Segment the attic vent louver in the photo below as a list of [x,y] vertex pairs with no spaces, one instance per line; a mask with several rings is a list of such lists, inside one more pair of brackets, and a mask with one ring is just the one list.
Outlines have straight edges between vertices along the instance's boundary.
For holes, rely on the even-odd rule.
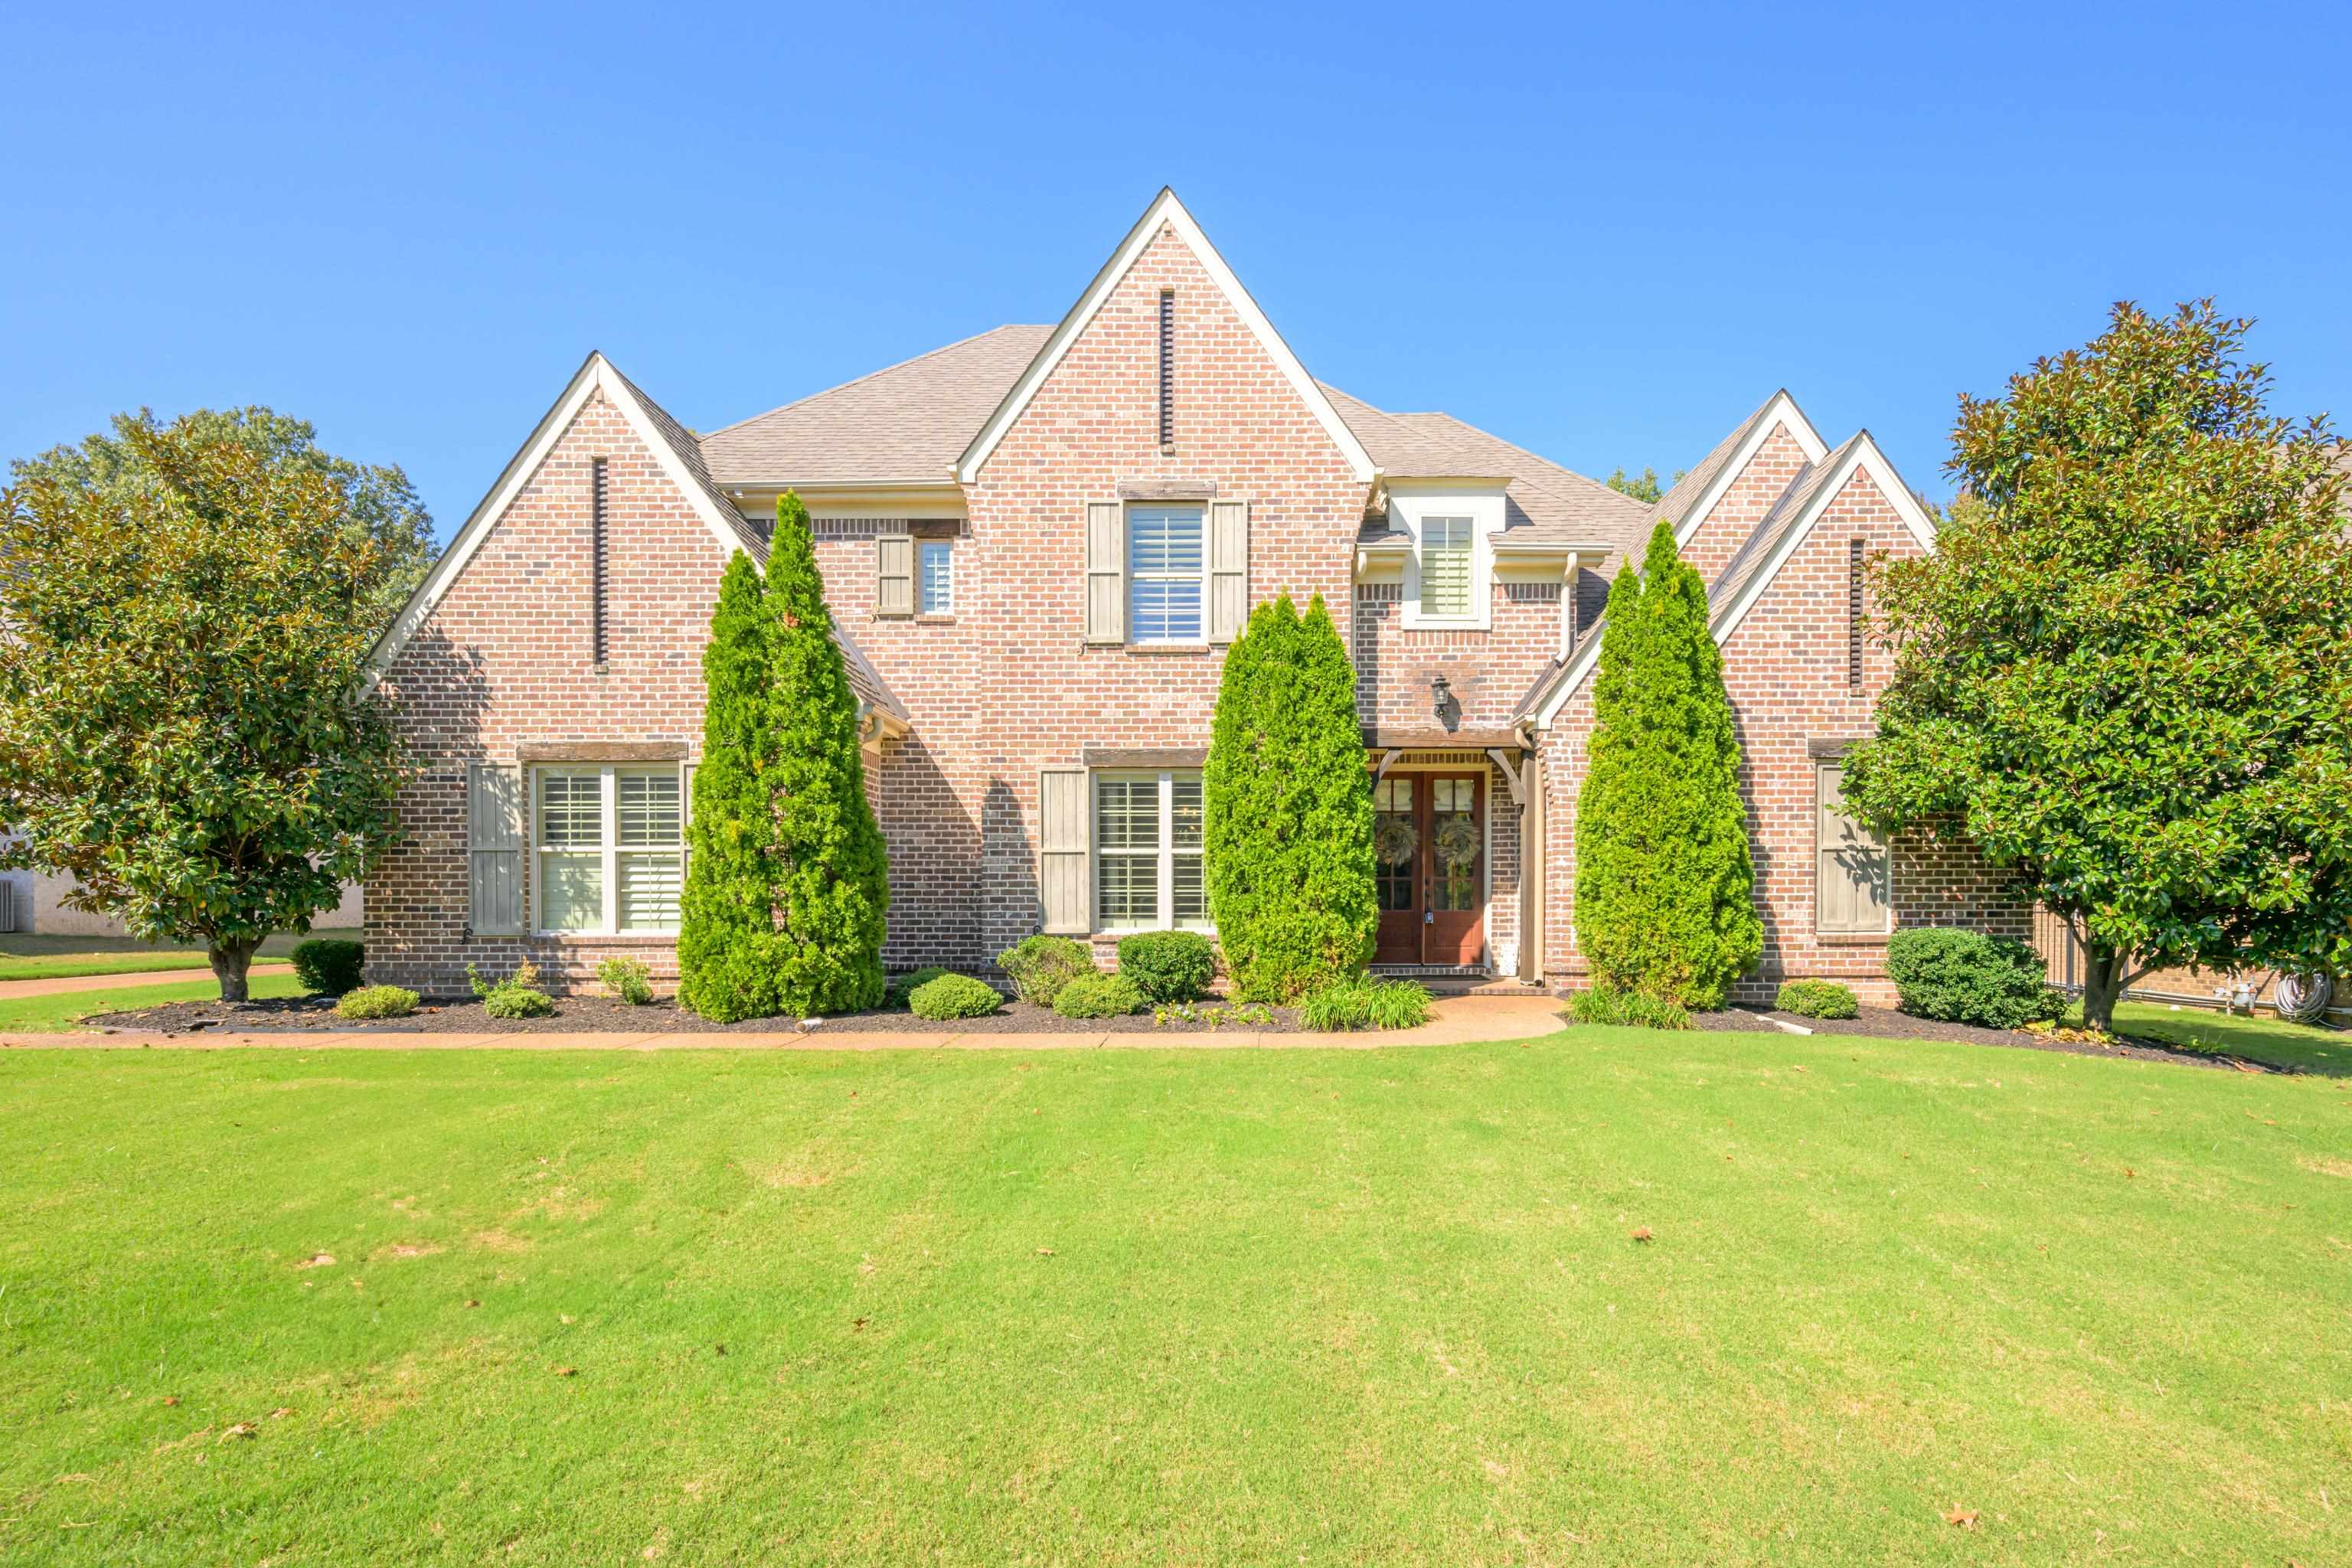
[[1159,439],[1163,453],[1171,451],[1174,444],[1173,406],[1174,290],[1163,289],[1159,297],[1158,333],[1159,337],[1158,419]]
[[1849,560],[1849,623],[1847,679],[1850,689],[1858,692],[1864,688],[1864,540],[1856,538],[1850,541]]
[[592,663],[600,668],[606,664],[608,637],[606,614],[608,459],[602,458],[592,458],[591,531],[591,605]]

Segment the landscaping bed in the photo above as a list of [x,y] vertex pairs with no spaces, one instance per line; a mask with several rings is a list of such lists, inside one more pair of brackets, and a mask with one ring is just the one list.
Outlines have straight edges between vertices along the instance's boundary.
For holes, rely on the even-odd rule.
[[[1864,1005],[1854,1019],[1830,1019],[1773,1014],[1821,1036],[1843,1035],[1886,1040],[1919,1039],[2007,1047],[2084,1056],[2173,1062],[2227,1068],[2239,1064],[2266,1071],[2277,1069],[2234,1057],[2179,1048],[2160,1041],[2121,1035],[2116,1044],[2058,1037],[2028,1030],[2003,1030],[1921,1017],[1893,1009]],[[1705,1030],[1783,1033],[1757,1013],[1735,1008],[1713,1013],[1692,1013],[1693,1024]]]
[[[715,1023],[680,1007],[669,997],[635,1007],[606,997],[586,994],[558,997],[551,1016],[508,1020],[490,1016],[478,997],[427,1002],[409,1017],[357,1022],[337,1016],[332,997],[308,996],[260,999],[238,1005],[212,1001],[183,1001],[144,1009],[90,1016],[84,1023],[97,1028],[155,1030],[173,1035],[209,1032],[352,1031],[430,1034],[661,1033],[802,1034],[800,1019],[760,1018],[731,1024]],[[883,1032],[949,1035],[1031,1033],[1100,1034],[1105,1033],[1190,1034],[1213,1032],[1206,1022],[1172,1019],[1159,1026],[1150,1013],[1077,1021],[1030,1004],[1009,1000],[998,1013],[982,1017],[929,1021],[904,1010],[877,1010],[825,1018],[811,1034]],[[1295,1009],[1274,1008],[1271,1023],[1223,1022],[1217,1033],[1285,1032],[1297,1028]],[[1221,1005],[1193,1004],[1196,1015]]]

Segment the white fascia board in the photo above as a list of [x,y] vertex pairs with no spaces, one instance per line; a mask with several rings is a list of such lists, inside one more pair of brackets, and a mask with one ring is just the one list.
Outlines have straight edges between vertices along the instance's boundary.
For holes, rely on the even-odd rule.
[[1866,430],[1858,434],[1848,459],[1824,483],[1802,515],[1794,522],[1739,596],[1711,617],[1711,629],[1718,647],[1727,642],[1791,557],[1800,549],[1831,505],[1861,468],[1868,466],[1874,485],[1924,552],[1935,549],[1935,527]]
[[593,352],[457,534],[368,656],[362,690],[372,690],[541,467],[593,395],[601,392],[621,410],[637,435],[710,531],[725,559],[742,547],[732,525],[717,514],[712,501],[656,431],[638,400],[602,354]]
[[1828,456],[1829,447],[1785,389],[1776,393],[1758,419],[1747,440],[1733,454],[1675,529],[1677,549],[1685,547],[1770,437],[1774,429],[1785,424],[1811,463],[1819,463]]
[[[1816,495],[1738,599],[1711,616],[1710,631],[1719,647],[1727,643],[1858,469],[1866,465],[1892,510],[1924,550],[1933,550],[1937,535],[1933,524],[1868,432],[1860,433],[1846,461]],[[1591,674],[1598,660],[1601,637],[1592,637],[1571,662],[1560,684],[1534,717],[1538,728],[1549,728],[1559,711]]]
[[976,482],[981,468],[1074,342],[1163,226],[1175,230],[1346,458],[1358,482],[1371,483],[1378,471],[1368,452],[1173,192],[1164,187],[1065,317],[957,461],[956,477],[966,485]]

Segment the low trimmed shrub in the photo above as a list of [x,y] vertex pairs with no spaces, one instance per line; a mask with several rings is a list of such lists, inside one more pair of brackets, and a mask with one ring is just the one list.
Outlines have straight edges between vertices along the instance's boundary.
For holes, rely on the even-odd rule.
[[310,938],[294,945],[290,956],[298,981],[310,992],[340,997],[362,984],[364,956],[363,944],[359,941],[333,938]]
[[1008,976],[1019,999],[1041,1005],[1053,1006],[1062,989],[1076,980],[1098,974],[1088,945],[1067,936],[1038,934],[1031,936],[996,955],[996,963]]
[[1639,993],[1597,987],[1571,994],[1564,1016],[1574,1024],[1638,1027],[1665,1030],[1689,1030],[1695,1027],[1687,1010],[1679,1005]]
[[1118,945],[1118,973],[1130,980],[1147,1001],[1153,1003],[1189,1002],[1205,995],[1215,973],[1216,955],[1213,942],[1203,934],[1192,931],[1173,931],[1138,933],[1122,939]]
[[1331,984],[1307,994],[1298,1005],[1301,1028],[1323,1032],[1412,1027],[1427,1020],[1432,997],[1423,986],[1411,981],[1376,981],[1361,976]]
[[911,990],[908,1000],[909,1008],[918,1016],[931,1020],[964,1018],[984,1016],[1001,1010],[1003,997],[992,986],[975,977],[947,972]]
[[474,965],[468,964],[467,972],[475,995],[482,1000],[486,1013],[496,1019],[516,1019],[550,1016],[556,1010],[551,997],[536,987],[540,973],[535,965],[526,959],[509,978],[494,982],[484,979]]
[[896,1009],[908,1007],[911,992],[951,972],[941,966],[923,966],[903,974],[892,977],[887,984],[884,1006]]
[[1072,1019],[1096,1019],[1128,1016],[1140,1011],[1147,1001],[1133,982],[1123,974],[1088,973],[1069,980],[1060,987],[1052,1006],[1056,1015]]
[[1776,995],[1776,1010],[1810,1017],[1827,1019],[1852,1019],[1858,1016],[1859,1001],[1853,990],[1841,983],[1820,979],[1801,979],[1782,984]]
[[606,958],[600,963],[597,973],[598,981],[613,997],[633,1006],[647,1005],[654,1001],[654,995],[649,967],[644,961],[633,957],[615,956]]
[[1928,927],[1898,931],[1888,942],[1886,970],[1897,990],[1902,1010],[1923,1017],[2008,1030],[2060,1016],[2067,998],[2047,984],[2044,960],[2026,943],[1958,928]]
[[360,1020],[407,1017],[415,1011],[421,999],[416,992],[392,985],[373,985],[347,990],[342,994],[334,1010],[339,1017]]

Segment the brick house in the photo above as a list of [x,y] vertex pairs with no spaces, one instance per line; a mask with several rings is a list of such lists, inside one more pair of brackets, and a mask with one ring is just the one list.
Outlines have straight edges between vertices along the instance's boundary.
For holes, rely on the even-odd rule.
[[886,962],[984,967],[997,950],[1041,928],[1109,942],[1132,929],[1207,926],[1200,857],[1200,775],[1224,647],[1257,600],[1321,594],[1350,638],[1381,827],[1380,963],[1579,983],[1572,911],[1574,818],[1607,581],[1664,516],[1706,580],[1741,734],[1766,954],[1747,996],[1796,975],[1837,975],[1882,998],[1885,938],[1897,922],[1974,923],[2024,936],[2030,916],[1982,867],[1920,844],[1877,845],[1837,809],[1838,755],[1867,725],[1888,658],[1859,637],[1863,556],[1928,549],[1933,526],[1865,431],[1831,448],[1786,393],[1775,393],[1655,505],[1641,503],[1443,414],[1383,413],[1312,378],[1173,194],[1161,192],[1058,324],[1001,327],[702,437],[685,429],[600,355],[591,355],[466,523],[375,654],[419,769],[402,797],[405,838],[366,889],[370,976],[446,994],[470,962],[500,973],[525,957],[574,983],[623,951],[672,974],[682,819],[701,731],[700,651],[723,563],[739,548],[760,559],[780,493],[802,496],[864,717],[868,791],[890,849],[893,903]]

